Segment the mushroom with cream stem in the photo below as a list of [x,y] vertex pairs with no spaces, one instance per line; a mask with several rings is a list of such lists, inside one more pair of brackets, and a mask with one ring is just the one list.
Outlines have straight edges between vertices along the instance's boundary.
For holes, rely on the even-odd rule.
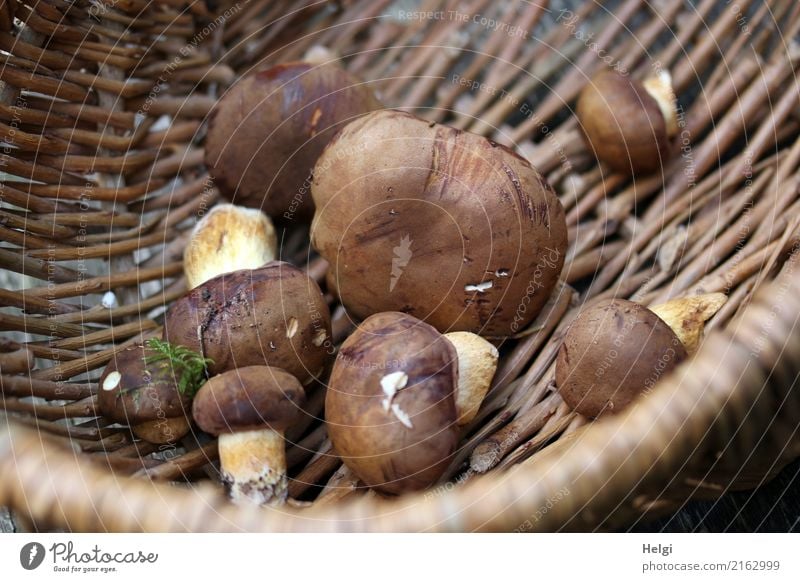
[[563,207],[543,176],[515,152],[484,137],[434,123],[397,110],[381,110],[364,116],[342,128],[316,162],[312,189],[316,210],[311,231],[312,246],[330,263],[329,281],[348,312],[357,320],[385,311],[403,311],[427,322],[441,331],[468,331],[487,336],[510,336],[524,329],[542,308],[558,281],[566,252],[567,232]]
[[275,219],[308,219],[314,211],[309,188],[312,167],[322,151],[336,131],[358,116],[381,107],[369,86],[335,64],[315,64],[304,62],[293,62],[277,65],[245,76],[226,91],[210,114],[205,147],[205,160],[215,184],[226,199],[237,204],[261,209]]
[[209,362],[196,353],[182,347],[171,345],[158,339],[151,339],[143,344],[132,345],[117,353],[108,364],[99,380],[99,407],[104,416],[116,422],[129,425],[134,433],[144,440],[155,444],[172,443],[186,434],[190,429],[189,417],[192,397],[206,378],[205,371]]
[[592,79],[581,92],[576,109],[576,113],[584,135],[595,155],[615,171],[633,175],[651,173],[663,167],[669,157],[670,140],[677,133],[678,127],[676,103],[669,72],[663,71],[641,83],[616,71],[603,71]]
[[269,217],[259,210],[227,204],[221,204],[212,208],[194,227],[184,252],[184,269],[188,288],[192,289],[218,275],[243,269],[255,269],[275,259],[277,255],[277,239],[274,227]]
[[273,261],[257,269],[245,269],[220,275],[202,284],[174,302],[165,316],[163,338],[174,344],[184,346],[213,360],[208,372],[215,374],[238,367],[264,365],[280,367],[297,378],[305,385],[319,377],[333,351],[330,317],[328,306],[317,284],[304,272],[288,263]]
[[497,366],[498,352],[494,346],[479,336],[464,332],[443,335],[434,328],[410,315],[397,312],[385,312],[368,317],[343,344],[333,367],[326,396],[325,419],[333,446],[344,462],[365,484],[385,493],[397,493],[421,489],[433,483],[442,475],[458,444],[459,428],[473,419],[490,385]]
[[556,382],[559,393],[565,402],[578,413],[591,417],[620,412],[642,393],[648,391],[697,348],[704,324],[727,301],[724,294],[714,293],[674,300],[649,309],[637,303],[621,299],[603,300],[583,310],[569,327],[558,353],[556,364]]
[[222,479],[232,500],[238,503],[250,502],[260,505],[280,505],[285,502],[288,494],[286,470],[284,431],[298,419],[305,402],[305,392],[296,378],[281,369],[267,366],[248,366],[229,371],[214,377],[204,384],[194,399],[193,416],[199,427],[206,432],[219,436],[219,451]]

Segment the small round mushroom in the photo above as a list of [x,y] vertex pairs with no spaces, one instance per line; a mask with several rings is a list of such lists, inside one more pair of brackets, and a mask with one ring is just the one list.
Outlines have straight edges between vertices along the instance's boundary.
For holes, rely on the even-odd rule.
[[310,231],[314,248],[331,264],[330,281],[353,319],[362,319],[379,312],[403,311],[429,323],[441,331],[468,331],[487,336],[507,336],[523,330],[542,308],[555,286],[563,266],[567,237],[564,209],[545,179],[524,159],[511,150],[483,137],[429,122],[398,110],[384,110],[370,113],[344,127],[325,150],[315,166],[312,192],[317,210]]
[[664,166],[669,156],[670,139],[677,133],[678,126],[675,95],[672,89],[670,75],[665,70],[641,83],[616,71],[606,70],[592,79],[582,91],[577,104],[577,116],[586,138],[596,156],[614,170],[626,174],[645,174],[655,172]]
[[719,310],[727,298],[719,292],[674,300],[649,309],[637,303],[621,299],[600,301],[582,311],[568,329],[556,361],[556,383],[563,400],[576,411],[588,417],[597,417],[603,414],[620,412],[641,393],[649,390],[697,348],[705,322]]
[[237,204],[261,209],[272,217],[308,219],[314,211],[309,190],[311,170],[323,149],[338,129],[358,116],[381,107],[370,88],[355,77],[333,64],[319,65],[302,62],[295,62],[275,66],[244,77],[229,89],[217,104],[210,115],[205,150],[206,165],[222,195]]
[[332,347],[329,309],[317,284],[299,269],[285,262],[273,261],[253,271],[246,269],[220,275],[200,285],[178,300],[168,310],[164,325],[164,339],[173,344],[184,346],[213,360],[208,372],[216,374],[239,367],[255,365],[266,365],[279,367],[296,377],[305,385],[317,378],[322,372]]
[[249,366],[223,373],[210,379],[197,393],[193,406],[193,417],[202,430],[219,437],[219,450],[222,478],[231,499],[238,503],[254,503],[258,505],[282,505],[286,500],[288,492],[287,485],[284,431],[298,419],[305,402],[305,393],[297,379],[283,370],[266,366]]
[[388,312],[374,315],[365,320],[344,343],[334,364],[326,397],[326,421],[333,446],[344,462],[365,484],[383,492],[396,494],[429,486],[441,476],[458,443],[459,428],[473,419],[488,389],[496,369],[498,353],[494,346],[479,336],[469,333],[442,335],[433,327],[407,314]]
[[208,362],[198,354],[153,338],[144,344],[137,344],[123,349],[109,362],[99,380],[99,407],[104,416],[116,422],[129,425],[136,435],[146,441],[157,444],[173,443],[186,434],[190,427],[188,416],[193,395],[205,379],[205,367]]
[[243,269],[252,269],[260,267],[276,258],[277,252],[277,239],[274,227],[270,219],[259,210],[236,206],[231,204],[221,204],[211,209],[197,224],[193,230],[184,252],[184,269],[189,289],[193,288],[221,274]]

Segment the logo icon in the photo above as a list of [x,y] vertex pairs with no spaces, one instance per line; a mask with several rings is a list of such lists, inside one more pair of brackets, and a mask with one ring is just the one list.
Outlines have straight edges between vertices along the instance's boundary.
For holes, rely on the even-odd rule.
[[393,290],[403,272],[404,267],[406,267],[412,257],[411,245],[412,241],[407,233],[401,239],[399,244],[393,248],[394,256],[392,260],[392,265],[389,289],[390,293]]
[[20,552],[20,562],[23,568],[27,570],[33,570],[39,567],[42,563],[45,557],[45,549],[43,545],[37,542],[30,542],[23,546]]

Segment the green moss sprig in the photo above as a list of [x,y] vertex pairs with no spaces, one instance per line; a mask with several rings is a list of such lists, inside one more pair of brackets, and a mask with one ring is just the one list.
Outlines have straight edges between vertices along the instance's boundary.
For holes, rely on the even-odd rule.
[[146,341],[146,345],[154,354],[145,358],[145,365],[163,361],[168,361],[172,367],[173,373],[178,383],[178,389],[181,394],[193,397],[207,378],[207,367],[213,364],[213,360],[205,357],[183,346],[174,345],[169,342],[156,338],[152,338]]

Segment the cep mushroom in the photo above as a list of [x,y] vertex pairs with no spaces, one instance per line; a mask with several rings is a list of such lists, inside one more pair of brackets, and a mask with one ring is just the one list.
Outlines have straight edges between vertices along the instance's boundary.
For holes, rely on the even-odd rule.
[[488,389],[496,369],[498,353],[494,346],[479,336],[464,332],[442,335],[433,327],[407,314],[388,312],[374,315],[365,320],[343,344],[333,367],[326,398],[326,421],[333,446],[344,462],[365,484],[383,492],[396,494],[428,486],[441,476],[458,443],[459,428],[473,419]]
[[356,320],[384,311],[402,311],[423,320],[442,331],[468,331],[487,336],[507,336],[524,329],[546,302],[560,275],[568,238],[563,207],[542,175],[512,150],[477,135],[429,122],[400,111],[382,110],[365,116],[347,125],[331,142],[316,164],[312,189],[316,209],[311,234],[313,247],[331,264],[330,282],[347,310]]
[[252,269],[260,267],[276,258],[277,250],[277,239],[274,227],[270,219],[258,209],[253,209],[226,204],[221,204],[211,209],[195,226],[184,252],[184,269],[189,289],[193,288],[221,274],[242,269]]
[[273,261],[260,268],[251,270],[246,269],[220,275],[200,285],[172,304],[166,315],[164,326],[164,339],[174,344],[184,346],[213,360],[208,372],[215,375],[234,368],[255,365],[268,365],[282,368],[306,385],[322,373],[328,356],[333,351],[329,309],[317,284],[299,269],[285,262]]
[[287,485],[284,431],[298,419],[305,402],[305,393],[297,379],[283,370],[265,366],[249,366],[223,373],[210,379],[197,393],[193,406],[193,417],[199,427],[204,431],[219,437],[219,450],[222,478],[231,499],[236,503],[250,502],[260,505],[282,505],[287,499]]
[[338,129],[358,116],[381,107],[370,88],[355,77],[333,64],[319,65],[302,62],[295,62],[275,66],[245,77],[232,86],[219,101],[210,115],[205,150],[205,162],[215,183],[224,197],[237,204],[261,209],[272,217],[308,219],[314,211],[309,192],[310,173],[319,155]]
[[146,441],[157,444],[173,443],[186,434],[190,427],[188,418],[192,397],[206,378],[206,366],[209,362],[190,350],[152,338],[144,344],[130,346],[116,354],[106,367],[99,380],[99,407],[104,416],[118,423],[129,425],[134,434]]
[[578,413],[594,418],[608,413],[618,413],[631,403],[640,394],[649,390],[697,348],[704,324],[726,301],[725,294],[715,293],[675,300],[649,309],[637,303],[621,299],[603,300],[582,311],[570,326],[558,354],[556,364],[556,382],[559,393],[565,402]]
[[670,139],[677,133],[678,127],[675,95],[672,89],[670,75],[665,70],[641,83],[616,71],[604,71],[592,79],[581,92],[576,111],[584,135],[596,156],[614,170],[626,174],[644,174],[654,172],[661,168],[669,156]]

